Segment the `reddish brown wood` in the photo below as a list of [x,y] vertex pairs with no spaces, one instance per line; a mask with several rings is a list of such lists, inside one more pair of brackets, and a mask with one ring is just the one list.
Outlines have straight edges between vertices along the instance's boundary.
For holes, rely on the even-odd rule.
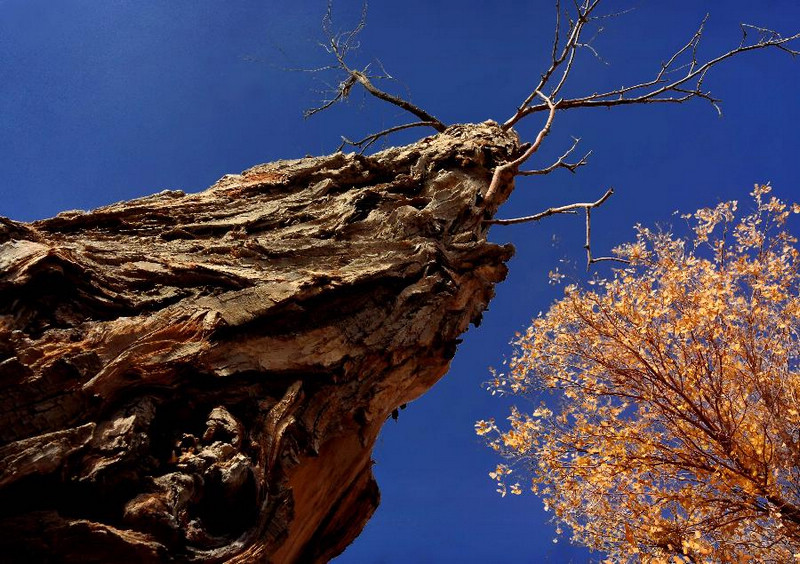
[[[395,408],[419,396],[443,375],[469,322],[477,323],[505,269],[513,248],[487,243],[484,219],[494,212],[481,204],[494,168],[519,152],[515,134],[488,123],[456,127],[407,147],[389,149],[369,157],[342,154],[260,165],[238,175],[228,175],[202,193],[166,192],[88,212],[68,212],[28,225],[3,219],[0,225],[0,553],[3,561],[124,562],[324,562],[342,551],[357,535],[378,504],[379,493],[371,473],[370,453],[381,426]],[[501,187],[501,201],[511,191],[511,183]]]

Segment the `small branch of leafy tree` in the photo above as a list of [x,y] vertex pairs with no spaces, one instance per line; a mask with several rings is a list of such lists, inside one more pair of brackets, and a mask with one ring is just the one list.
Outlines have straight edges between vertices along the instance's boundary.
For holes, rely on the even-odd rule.
[[769,195],[770,186],[755,186],[755,210],[736,220],[737,202],[732,201],[685,216],[694,230],[689,240],[638,226],[635,242],[616,248],[615,255],[630,262],[590,288],[566,285],[564,295],[518,339],[506,374],[496,374],[489,387],[492,392],[541,399],[545,390],[555,396],[529,413],[512,408],[507,427],[490,420],[476,422],[476,431],[506,460],[490,473],[501,493],[521,494],[526,477],[560,527],[570,528],[573,542],[607,553],[610,562],[790,562],[800,560],[800,251],[785,225],[790,213],[800,213],[800,204],[788,205]]

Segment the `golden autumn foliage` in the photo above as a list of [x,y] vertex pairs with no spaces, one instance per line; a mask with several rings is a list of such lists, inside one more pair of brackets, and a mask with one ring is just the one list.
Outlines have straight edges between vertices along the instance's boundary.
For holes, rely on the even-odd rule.
[[538,398],[545,389],[554,394],[530,413],[513,408],[505,427],[491,420],[478,422],[475,429],[507,460],[490,474],[503,494],[523,491],[519,480],[528,478],[559,526],[570,527],[573,541],[607,553],[610,562],[800,562],[800,258],[795,239],[784,229],[788,216],[800,210],[769,196],[770,186],[756,186],[754,211],[737,220],[735,200],[686,216],[694,230],[693,242],[638,226],[636,241],[615,251],[630,264],[585,290],[572,284],[545,315],[540,315],[518,340],[507,373],[495,375],[491,391]]

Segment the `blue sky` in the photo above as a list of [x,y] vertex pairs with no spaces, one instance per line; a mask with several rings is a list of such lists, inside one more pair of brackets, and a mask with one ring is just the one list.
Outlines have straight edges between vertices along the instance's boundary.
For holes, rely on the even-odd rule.
[[[167,189],[201,190],[226,173],[238,172],[257,163],[333,151],[342,135],[355,138],[406,120],[397,109],[355,93],[350,102],[305,121],[301,113],[319,101],[325,76],[284,70],[328,63],[319,46],[322,0],[104,0],[0,0],[0,214],[26,222],[69,209],[86,209]],[[556,536],[538,500],[531,495],[500,499],[486,473],[498,462],[471,431],[475,419],[505,416],[509,403],[489,396],[482,387],[490,366],[500,366],[513,335],[559,294],[547,284],[547,272],[557,266],[583,277],[582,219],[565,215],[537,224],[492,228],[491,239],[517,245],[508,280],[501,284],[481,327],[469,331],[454,360],[449,375],[385,427],[373,457],[384,501],[362,535],[336,563],[467,562],[586,562],[591,556]],[[546,165],[579,136],[583,150],[594,150],[589,165],[574,175],[565,172],[523,180],[499,216],[528,215],[552,205],[597,198],[611,185],[618,193],[594,214],[594,247],[597,254],[631,238],[633,223],[670,225],[673,210],[689,211],[727,199],[745,201],[753,183],[771,181],[779,198],[800,201],[800,61],[775,52],[746,55],[717,68],[705,84],[723,100],[724,118],[705,103],[579,111],[559,115],[535,165]],[[378,58],[398,81],[386,84],[448,123],[507,119],[547,65],[554,15],[552,1],[413,0],[385,2],[372,2],[358,60]],[[756,23],[788,34],[800,30],[800,4],[793,0],[670,1],[608,1],[607,11],[633,7],[635,11],[607,22],[595,45],[607,65],[583,52],[567,93],[581,94],[649,78],[663,59],[685,42],[708,11],[711,15],[700,56],[714,56],[739,42],[739,22]],[[357,21],[361,2],[338,0],[333,19],[344,27]],[[532,136],[540,124],[532,118],[518,127],[523,136]],[[412,141],[420,132],[406,132],[389,143]]]

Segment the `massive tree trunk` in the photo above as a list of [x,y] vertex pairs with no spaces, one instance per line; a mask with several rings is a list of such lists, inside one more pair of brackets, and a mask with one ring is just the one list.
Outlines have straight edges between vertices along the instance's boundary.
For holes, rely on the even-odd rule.
[[484,222],[512,189],[510,179],[490,206],[482,202],[494,168],[520,152],[515,135],[489,123],[457,127],[409,146],[389,149],[369,157],[342,154],[260,165],[238,175],[228,175],[202,193],[166,192],[88,212],[67,212],[47,220],[24,224],[0,218],[0,557],[3,561],[124,562],[320,562],[339,554],[358,534],[380,500],[371,471],[371,450],[382,425],[395,408],[421,395],[444,375],[469,322],[478,324],[513,248],[487,243]]

